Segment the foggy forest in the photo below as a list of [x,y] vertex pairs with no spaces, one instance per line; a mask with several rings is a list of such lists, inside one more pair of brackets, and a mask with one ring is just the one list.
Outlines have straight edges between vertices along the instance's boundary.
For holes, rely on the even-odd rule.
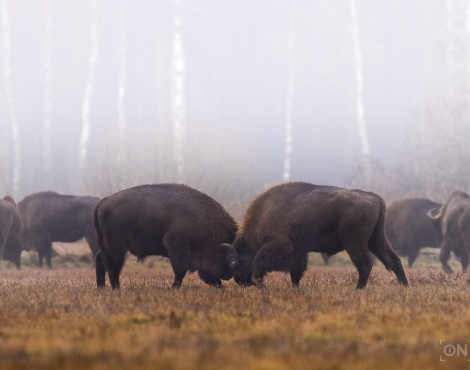
[[201,190],[239,212],[252,195],[275,183],[297,180],[377,191],[388,201],[406,196],[425,196],[441,202],[455,189],[470,191],[470,145],[470,12],[470,2],[461,0],[399,0],[384,2],[365,0],[190,0],[106,0],[66,1],[0,0],[0,194],[10,194],[18,200],[30,193],[45,190],[81,195],[105,196],[122,189],[144,183],[183,182]]

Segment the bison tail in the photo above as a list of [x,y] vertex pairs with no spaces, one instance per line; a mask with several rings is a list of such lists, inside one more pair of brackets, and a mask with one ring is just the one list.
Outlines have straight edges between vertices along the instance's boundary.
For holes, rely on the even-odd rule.
[[402,285],[408,286],[408,281],[406,276],[400,259],[396,253],[391,247],[385,235],[385,216],[386,206],[384,200],[379,197],[380,203],[380,208],[379,217],[372,233],[369,243],[369,249],[384,265],[388,271],[393,271]]
[[103,233],[102,232],[99,221],[98,212],[101,201],[96,204],[96,205],[93,211],[93,220],[97,235],[97,239],[99,248],[100,249],[96,255],[95,258],[96,277],[97,281],[97,287],[101,288],[105,286],[105,278],[107,267],[107,260],[105,254]]

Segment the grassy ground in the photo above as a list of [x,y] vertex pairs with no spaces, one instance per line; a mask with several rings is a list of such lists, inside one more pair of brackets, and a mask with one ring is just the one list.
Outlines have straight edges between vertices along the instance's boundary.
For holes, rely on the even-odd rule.
[[[222,290],[206,286],[193,274],[186,277],[181,291],[170,290],[173,275],[164,259],[152,258],[139,265],[132,257],[123,269],[121,291],[97,290],[90,261],[78,255],[60,252],[53,260],[54,270],[41,270],[27,266],[19,272],[4,264],[0,273],[0,369],[86,369],[125,368],[158,369],[405,369],[460,368],[467,365],[470,355],[445,357],[444,348],[446,344],[465,346],[470,336],[470,276],[460,274],[446,275],[432,265],[430,269],[416,268],[406,270],[412,287],[406,289],[398,285],[394,277],[380,266],[375,266],[368,285],[363,291],[356,291],[357,273],[344,254],[333,257],[331,266],[323,267],[319,256],[311,255],[311,265],[299,288],[292,289],[287,275],[278,273],[268,275],[265,289],[240,288],[231,280]],[[418,262],[422,264],[435,257],[423,255]],[[23,256],[25,262],[31,257],[27,254]]]

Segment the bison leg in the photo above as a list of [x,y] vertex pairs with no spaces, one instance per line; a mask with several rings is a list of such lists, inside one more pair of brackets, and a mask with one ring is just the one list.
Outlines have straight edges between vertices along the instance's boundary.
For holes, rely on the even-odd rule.
[[38,267],[41,268],[43,267],[44,254],[42,250],[38,250]]
[[253,261],[253,266],[252,281],[255,286],[263,286],[263,279],[266,274],[271,271],[289,271],[292,269],[293,261],[293,254],[292,256],[293,249],[292,244],[288,241],[280,242],[282,241],[270,241],[261,247],[256,254]]
[[308,253],[303,255],[295,259],[293,267],[290,272],[291,279],[293,287],[298,287],[300,281],[303,275],[307,268],[308,257]]
[[413,249],[409,249],[408,262],[408,266],[410,269],[417,258],[419,254],[419,248],[411,248]]
[[102,256],[102,252],[98,252],[96,255],[95,260],[97,288],[104,288],[105,286],[106,269],[105,266]]
[[177,289],[181,287],[182,281],[184,277],[189,269],[190,265],[191,257],[189,249],[186,244],[179,239],[181,239],[177,234],[169,235],[167,234],[164,238],[164,245],[168,251],[169,259],[175,275],[174,281],[172,285],[172,289]]
[[448,261],[449,260],[452,248],[451,244],[445,241],[442,243],[441,250],[439,256],[440,261],[444,272],[449,273],[453,273],[453,269],[449,266]]
[[350,248],[345,248],[351,259],[353,263],[357,269],[359,274],[359,278],[358,283],[356,289],[363,289],[366,285],[371,272],[372,271],[373,263],[368,251],[364,249]]
[[325,265],[329,265],[329,261],[330,257],[327,253],[321,253],[321,256],[323,260],[324,264]]
[[52,265],[51,261],[52,255],[52,246],[50,243],[46,248],[44,252],[44,256],[46,261],[47,267],[50,269],[52,269]]

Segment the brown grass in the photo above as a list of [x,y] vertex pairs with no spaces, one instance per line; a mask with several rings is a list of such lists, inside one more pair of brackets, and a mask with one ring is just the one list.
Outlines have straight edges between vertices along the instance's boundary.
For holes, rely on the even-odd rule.
[[[407,289],[398,285],[393,276],[380,267],[375,267],[367,288],[362,291],[354,291],[357,275],[352,266],[311,267],[302,281],[299,289],[292,289],[287,274],[274,273],[268,276],[265,289],[240,288],[232,280],[220,290],[204,285],[195,274],[185,277],[181,291],[170,290],[173,273],[160,258],[140,265],[130,259],[123,270],[121,291],[112,291],[109,287],[99,292],[95,286],[94,270],[90,267],[51,270],[27,269],[23,272],[4,268],[0,272],[0,369],[102,369],[106,368],[177,369],[345,369],[445,368],[455,368],[467,365],[467,357],[445,357],[440,340],[464,346],[470,338],[470,277],[461,274],[446,275],[438,270],[407,270],[412,286]],[[447,362],[440,362],[441,355]]]

